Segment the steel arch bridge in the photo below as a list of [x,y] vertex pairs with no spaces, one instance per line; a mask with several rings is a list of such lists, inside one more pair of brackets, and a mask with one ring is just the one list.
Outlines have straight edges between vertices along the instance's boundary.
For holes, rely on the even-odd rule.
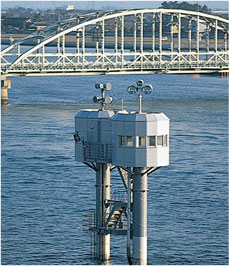
[[21,40],[16,41],[1,52],[1,73],[6,76],[29,75],[82,75],[148,73],[198,73],[229,72],[229,46],[228,42],[229,20],[217,16],[193,11],[169,9],[142,9],[138,10],[128,10],[120,11],[116,10],[93,13],[56,23],[32,34]]

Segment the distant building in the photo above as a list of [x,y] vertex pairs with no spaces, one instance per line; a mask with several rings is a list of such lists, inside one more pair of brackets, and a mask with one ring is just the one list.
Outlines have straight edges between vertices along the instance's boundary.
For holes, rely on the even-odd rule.
[[19,18],[5,18],[1,20],[2,26],[6,28],[24,28],[24,26],[26,22],[28,19],[29,18],[21,17]]
[[37,25],[36,24],[32,24],[29,26],[29,30],[34,31],[38,30],[37,29]]
[[178,32],[178,27],[179,26],[176,25],[172,26],[172,32],[173,34],[177,34]]
[[75,6],[73,5],[68,5],[66,9],[68,11],[73,11],[75,8]]

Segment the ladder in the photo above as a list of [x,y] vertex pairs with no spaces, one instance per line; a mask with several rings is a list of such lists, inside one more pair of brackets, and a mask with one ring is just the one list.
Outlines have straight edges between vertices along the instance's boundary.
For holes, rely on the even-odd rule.
[[126,210],[127,208],[127,202],[122,201],[108,200],[107,205],[108,206],[112,206],[110,214],[109,214],[107,219],[104,224],[105,229],[111,229],[115,230],[117,228],[117,224],[119,229],[123,229],[123,216],[124,214],[126,218],[127,216]]

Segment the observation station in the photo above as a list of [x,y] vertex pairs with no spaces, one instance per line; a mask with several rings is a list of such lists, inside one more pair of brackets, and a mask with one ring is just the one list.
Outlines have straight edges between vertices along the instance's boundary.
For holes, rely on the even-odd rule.
[[[127,257],[130,264],[138,264],[143,265],[147,264],[147,191],[148,193],[147,181],[148,175],[163,166],[169,165],[169,119],[164,113],[147,113],[142,111],[142,100],[143,94],[150,94],[153,90],[152,85],[145,85],[143,80],[139,80],[136,85],[129,86],[127,91],[131,94],[138,94],[139,106],[139,110],[129,112],[125,110],[117,111],[107,109],[113,100],[111,96],[105,96],[105,93],[111,89],[111,84],[96,84],[96,88],[101,92],[101,96],[94,96],[93,101],[100,104],[100,109],[91,109],[81,110],[75,117],[75,156],[76,160],[82,162],[96,171],[96,206],[94,226],[89,226],[89,230],[94,233],[95,257],[101,260],[106,260],[110,258],[110,234],[116,234],[127,235]],[[111,199],[111,189],[110,172],[115,168],[117,168],[122,179],[125,189],[123,193],[127,193],[127,200],[117,200]]]

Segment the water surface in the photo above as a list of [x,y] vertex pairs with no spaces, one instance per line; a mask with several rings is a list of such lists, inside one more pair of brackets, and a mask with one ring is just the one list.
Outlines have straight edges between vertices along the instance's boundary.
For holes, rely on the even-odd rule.
[[[170,166],[162,168],[149,176],[148,213],[148,264],[157,265],[189,264],[196,265],[220,265],[228,263],[228,200],[227,187],[228,141],[227,133],[228,125],[227,79],[214,76],[201,76],[195,79],[190,75],[116,75],[110,76],[60,77],[12,77],[12,88],[9,92],[9,107],[2,106],[2,233],[2,264],[27,265],[74,264],[83,265],[100,263],[90,258],[91,240],[88,234],[82,230],[84,210],[93,209],[95,204],[95,173],[84,165],[74,160],[74,116],[82,108],[93,107],[92,96],[99,94],[94,88],[95,82],[111,82],[114,88],[108,93],[116,99],[123,97],[125,101],[125,107],[130,110],[137,110],[136,96],[128,95],[126,88],[141,78],[154,86],[154,93],[144,98],[144,110],[164,112],[171,120],[170,145]],[[112,236],[111,264],[127,264],[126,251],[126,237]],[[115,170],[112,174],[112,191],[122,189],[122,182]],[[121,105],[119,101],[116,107]]]

